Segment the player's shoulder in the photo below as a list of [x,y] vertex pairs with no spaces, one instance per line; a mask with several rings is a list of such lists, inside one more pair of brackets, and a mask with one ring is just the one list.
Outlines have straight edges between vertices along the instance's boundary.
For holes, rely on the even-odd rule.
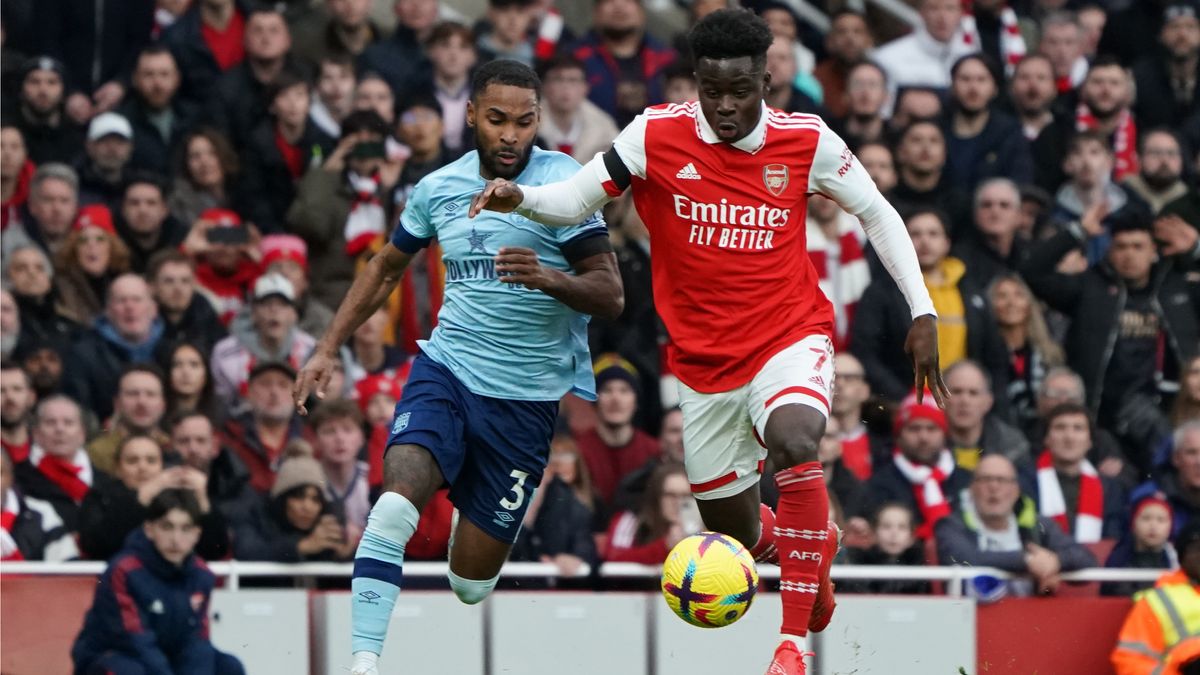
[[465,177],[477,176],[479,162],[477,150],[471,150],[449,163],[433,171],[417,182],[418,187],[423,184],[432,185],[461,179]]
[[766,112],[768,125],[776,128],[821,131],[828,130],[828,126],[821,116],[807,113],[790,113],[779,109],[767,107]]
[[534,146],[531,150],[530,158],[526,168],[519,182],[535,183],[549,179],[557,180],[574,175],[582,166],[570,155],[557,151],[544,149]]
[[689,102],[674,104],[668,103],[656,105],[645,108],[641,116],[647,121],[655,120],[678,119],[683,118],[694,119],[699,113],[699,107],[698,102],[693,101]]

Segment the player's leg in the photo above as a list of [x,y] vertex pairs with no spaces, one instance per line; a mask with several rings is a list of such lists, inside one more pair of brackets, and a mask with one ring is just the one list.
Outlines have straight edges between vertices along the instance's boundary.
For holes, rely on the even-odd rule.
[[460,517],[455,525],[451,550],[448,578],[452,589],[461,602],[468,604],[477,604],[487,597],[496,586],[501,568],[508,557],[512,543],[498,539],[468,519]]

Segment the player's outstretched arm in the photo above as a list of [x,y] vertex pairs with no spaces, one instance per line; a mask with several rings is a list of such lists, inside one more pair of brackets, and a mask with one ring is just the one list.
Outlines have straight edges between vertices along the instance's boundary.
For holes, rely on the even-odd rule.
[[[579,224],[621,193],[609,177],[609,170],[605,167],[606,157],[599,155],[582,167],[571,177],[564,180],[537,186],[519,185],[503,179],[493,179],[472,200],[468,215],[473,218],[484,210],[508,213],[514,211],[534,221],[551,226],[567,226]],[[613,186],[611,194],[606,188],[605,182]]]
[[611,250],[596,253],[573,263],[574,275],[541,265],[533,249],[514,247],[502,247],[495,259],[495,268],[500,281],[504,283],[517,284],[544,292],[577,312],[609,320],[616,319],[620,314],[624,306],[623,287],[615,255]]
[[362,272],[356,276],[352,285],[339,307],[330,325],[315,347],[312,354],[298,376],[293,391],[296,408],[301,415],[307,415],[305,402],[310,394],[315,392],[317,398],[324,398],[326,388],[331,378],[338,350],[351,336],[355,330],[381,307],[398,283],[412,257],[389,242],[368,263]]

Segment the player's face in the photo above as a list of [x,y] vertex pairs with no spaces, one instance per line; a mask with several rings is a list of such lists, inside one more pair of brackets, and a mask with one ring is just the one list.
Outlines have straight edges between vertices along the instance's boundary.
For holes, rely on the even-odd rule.
[[491,83],[468,102],[467,124],[475,129],[476,143],[479,150],[481,174],[485,179],[501,178],[512,179],[521,173],[528,161],[533,142],[536,136],[540,117],[540,104],[536,90],[510,85]]
[[144,526],[144,531],[162,557],[174,565],[181,565],[192,552],[199,539],[201,531],[199,527],[186,512],[180,509],[171,509],[159,520],[147,522]]
[[699,59],[695,71],[699,92],[699,101],[702,112],[709,125],[723,142],[733,143],[747,136],[758,124],[764,94],[771,81],[771,75],[747,56],[730,59],[712,59],[707,57]]

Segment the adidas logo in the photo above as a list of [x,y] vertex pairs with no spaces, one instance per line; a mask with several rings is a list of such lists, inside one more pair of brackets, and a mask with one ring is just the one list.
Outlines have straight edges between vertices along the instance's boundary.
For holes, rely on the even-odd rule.
[[693,163],[689,162],[676,174],[676,179],[693,180],[699,180],[702,178],[698,171],[694,167]]

